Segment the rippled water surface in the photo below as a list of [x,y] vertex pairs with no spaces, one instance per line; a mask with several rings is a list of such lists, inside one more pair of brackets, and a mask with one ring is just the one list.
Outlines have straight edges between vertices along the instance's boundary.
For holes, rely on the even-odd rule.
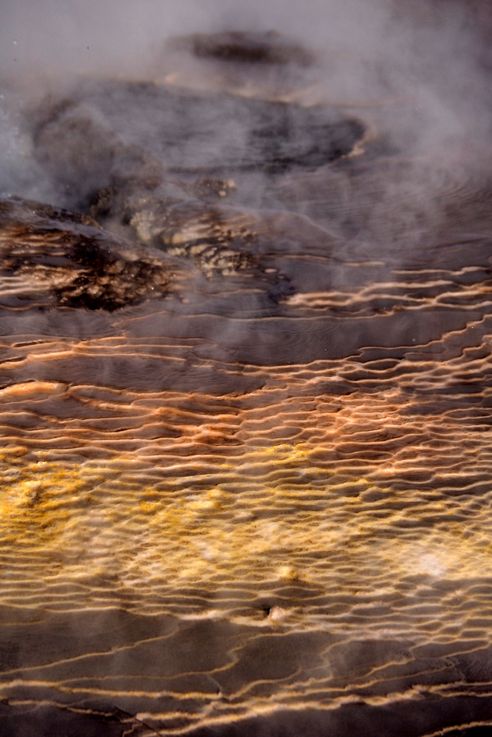
[[[31,110],[28,127],[38,167],[50,175],[53,197],[50,205],[15,197],[0,202],[0,434],[0,556],[0,734],[11,736],[145,735],[347,737],[481,737],[492,733],[491,441],[492,214],[486,147],[466,152],[434,149],[433,156],[398,147],[383,128],[388,116],[417,116],[411,100],[393,100],[361,105],[300,104],[174,84],[110,80],[87,81]],[[242,39],[233,36],[217,56],[231,55]],[[310,58],[291,48],[295,62],[305,66]],[[212,52],[200,36],[194,52]]]

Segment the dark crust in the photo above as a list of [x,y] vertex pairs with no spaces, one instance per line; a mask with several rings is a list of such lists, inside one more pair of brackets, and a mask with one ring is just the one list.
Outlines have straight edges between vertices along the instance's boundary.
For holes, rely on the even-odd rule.
[[231,31],[213,34],[195,34],[175,40],[173,45],[178,48],[188,49],[195,57],[235,63],[276,65],[295,64],[301,66],[307,66],[314,63],[314,56],[301,46],[273,31],[263,33],[241,32]]
[[95,225],[90,217],[46,205],[18,200],[0,201],[0,273],[7,277],[22,276],[33,291],[39,294],[41,284],[45,289],[42,304],[56,304],[60,306],[111,311],[139,303],[151,297],[164,296],[168,290],[170,274],[165,262],[139,254],[128,254],[128,246],[119,243]]

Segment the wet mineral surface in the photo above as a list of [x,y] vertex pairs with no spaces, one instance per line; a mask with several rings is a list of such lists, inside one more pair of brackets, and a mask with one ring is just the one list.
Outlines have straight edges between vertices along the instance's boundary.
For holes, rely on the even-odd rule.
[[[490,181],[439,176],[436,160],[417,162],[423,179],[437,178],[433,201],[409,199],[417,160],[387,144],[372,114],[203,93],[157,84],[99,80],[41,102],[28,119],[38,163],[51,175],[56,206],[9,197],[0,203],[0,537],[0,734],[10,737],[188,735],[192,737],[324,737],[485,737],[492,728],[491,346],[492,232]],[[242,58],[249,39],[233,36],[195,40],[200,54]],[[255,63],[276,63],[255,40]]]

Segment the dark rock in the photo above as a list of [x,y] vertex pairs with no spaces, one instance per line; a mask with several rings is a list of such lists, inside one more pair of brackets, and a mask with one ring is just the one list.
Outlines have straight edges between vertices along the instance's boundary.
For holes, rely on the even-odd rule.
[[90,217],[36,203],[12,199],[0,201],[0,271],[8,288],[9,277],[13,279],[14,289],[6,290],[20,305],[27,300],[44,307],[50,306],[79,307],[93,310],[100,309],[111,311],[141,302],[146,299],[165,295],[169,289],[170,274],[166,262],[153,254],[140,252],[117,240],[95,224]]
[[233,63],[260,64],[292,64],[307,66],[313,63],[315,58],[313,54],[295,42],[274,31],[264,32],[240,32],[230,31],[212,34],[194,34],[173,39],[171,44],[173,48],[187,50],[199,58],[212,59]]

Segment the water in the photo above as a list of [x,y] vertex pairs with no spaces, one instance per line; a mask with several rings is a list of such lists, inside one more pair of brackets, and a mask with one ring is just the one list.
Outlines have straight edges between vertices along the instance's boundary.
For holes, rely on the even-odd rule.
[[[1,396],[1,735],[303,735],[474,736],[487,734],[492,720],[491,683],[490,388],[490,187],[483,170],[456,150],[452,159],[439,150],[429,159],[396,147],[379,128],[387,107],[320,109],[308,115],[303,108],[118,81],[89,84],[37,112],[31,122],[37,162],[49,176],[55,209],[20,200],[4,201],[0,212]],[[187,124],[186,153],[200,151],[204,160],[178,156],[184,138],[174,106],[171,122],[156,114],[178,96]],[[267,123],[280,112],[282,140]],[[204,105],[208,134],[200,144]]]

